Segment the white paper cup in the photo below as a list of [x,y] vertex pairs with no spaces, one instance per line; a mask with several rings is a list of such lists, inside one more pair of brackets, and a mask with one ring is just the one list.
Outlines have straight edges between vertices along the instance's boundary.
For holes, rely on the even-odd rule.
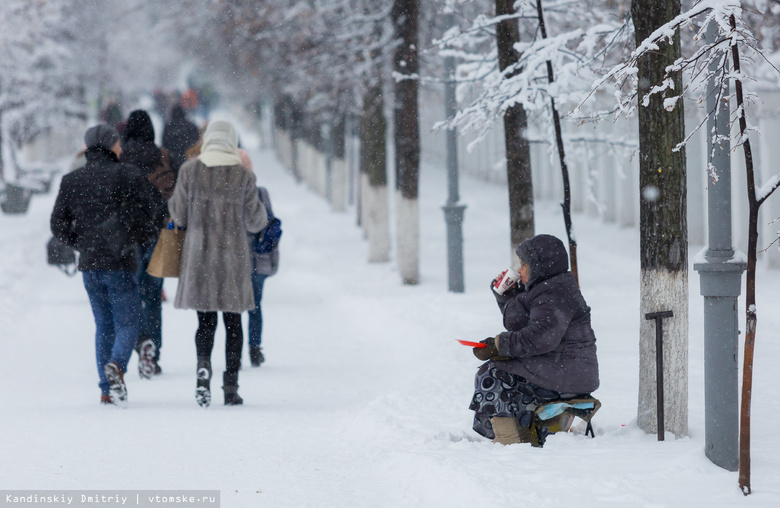
[[520,279],[520,275],[512,268],[508,268],[499,282],[495,285],[494,289],[496,293],[500,295],[504,294],[507,290],[514,286]]

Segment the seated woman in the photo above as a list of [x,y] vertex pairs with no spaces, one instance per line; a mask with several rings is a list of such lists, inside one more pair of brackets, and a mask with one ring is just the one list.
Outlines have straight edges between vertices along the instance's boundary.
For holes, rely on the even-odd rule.
[[478,370],[475,382],[475,392],[470,408],[475,411],[474,430],[483,436],[503,444],[533,441],[531,430],[534,409],[538,404],[560,399],[567,399],[590,393],[599,387],[599,379],[595,337],[590,321],[590,308],[586,303],[568,266],[568,254],[562,242],[553,235],[537,235],[521,243],[515,251],[521,260],[520,283],[501,295],[494,293],[507,331],[482,341],[487,347],[473,349],[475,357],[486,361]]

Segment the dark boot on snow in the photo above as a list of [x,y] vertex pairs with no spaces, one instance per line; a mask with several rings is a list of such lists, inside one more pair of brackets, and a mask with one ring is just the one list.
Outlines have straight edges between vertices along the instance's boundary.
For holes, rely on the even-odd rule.
[[204,358],[199,358],[196,371],[197,382],[196,387],[196,402],[202,407],[209,407],[211,402],[210,382],[212,374],[210,359]]
[[154,373],[154,367],[156,352],[157,354],[156,347],[151,339],[141,337],[137,345],[136,349],[139,355],[139,360],[138,364],[139,376],[143,379],[150,379]]
[[260,347],[250,347],[249,354],[250,352],[250,359],[252,367],[258,367],[265,361],[264,356]]
[[234,373],[224,372],[223,377],[224,405],[243,405],[243,399],[237,394],[238,387],[237,383],[238,373]]
[[104,373],[109,383],[109,397],[112,404],[122,407],[125,407],[127,403],[127,391],[125,383],[123,379],[123,372],[115,362],[109,362],[104,367]]

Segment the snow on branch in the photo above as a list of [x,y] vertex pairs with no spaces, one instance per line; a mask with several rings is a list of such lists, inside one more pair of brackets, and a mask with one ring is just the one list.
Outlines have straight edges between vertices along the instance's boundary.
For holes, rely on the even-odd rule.
[[[597,75],[595,68],[610,48],[617,47],[618,34],[624,31],[624,21],[615,22],[612,16],[601,16],[598,21],[587,24],[578,19],[576,24],[587,28],[576,26],[545,39],[532,37],[513,46],[519,57],[516,63],[501,71],[496,60],[495,34],[485,30],[508,18],[533,19],[533,34],[537,29],[537,16],[521,9],[536,6],[526,2],[510,18],[478,16],[471,27],[462,31],[450,30],[437,43],[445,55],[455,57],[461,62],[457,70],[458,94],[460,102],[467,96],[476,97],[453,118],[435,125],[434,129],[457,127],[464,132],[477,132],[471,148],[482,140],[496,120],[515,104],[522,104],[527,111],[546,109],[549,105],[548,97],[553,97],[557,104],[579,103]],[[556,77],[555,82],[548,83],[547,61],[552,63]],[[571,10],[559,12],[562,19],[571,20]],[[549,26],[572,26],[553,22]],[[474,95],[477,85],[481,89]]]
[[[661,95],[666,110],[673,110],[684,96],[692,98],[699,104],[706,103],[707,83],[714,78],[716,83],[717,105],[733,97],[725,93],[730,80],[738,79],[744,82],[751,79],[743,73],[735,73],[729,64],[731,48],[736,45],[763,59],[773,67],[742,18],[742,8],[740,0],[699,0],[688,10],[657,29],[634,50],[626,61],[615,66],[594,82],[590,93],[580,107],[598,90],[612,85],[616,104],[616,116],[629,116],[640,106],[647,106],[652,95]],[[656,51],[664,44],[672,44],[676,33],[684,29],[693,33],[692,39],[697,48],[691,55],[682,57],[666,68],[665,76],[661,82],[655,84],[644,97],[641,105],[637,103],[637,88],[638,62],[644,56]],[[718,115],[719,107],[712,111],[706,111],[703,119],[674,150],[680,150],[696,132],[706,124],[707,118]],[[675,89],[673,76],[683,73],[685,79],[682,90]],[[757,101],[758,96],[749,91],[744,98],[748,101]],[[708,39],[705,35],[711,27],[715,27],[716,37]],[[737,26],[732,27],[729,20],[733,16]],[[740,145],[745,139],[739,139]]]

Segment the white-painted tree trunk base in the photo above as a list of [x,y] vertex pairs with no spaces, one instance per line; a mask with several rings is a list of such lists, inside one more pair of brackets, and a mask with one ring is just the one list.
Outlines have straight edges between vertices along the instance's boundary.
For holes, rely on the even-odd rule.
[[403,197],[400,191],[396,192],[397,200],[397,226],[398,266],[404,284],[417,284],[419,280],[419,207],[417,199],[408,199]]
[[386,262],[390,260],[390,236],[388,195],[387,186],[370,186],[369,184],[368,189],[369,200],[368,221],[369,262]]
[[665,430],[673,433],[676,437],[686,436],[688,432],[688,289],[687,272],[670,272],[664,269],[643,272],[640,289],[640,366],[639,393],[637,422],[639,427],[648,433],[657,433],[656,350],[656,320],[646,320],[644,314],[672,310],[675,316],[663,320],[664,422]]
[[331,207],[334,212],[345,212],[347,205],[347,191],[346,187],[347,177],[347,168],[345,159],[334,158],[332,161],[331,184]]
[[328,174],[327,167],[327,154],[321,152],[314,148],[316,163],[316,168],[317,172],[316,177],[316,188],[319,195],[327,199]]

